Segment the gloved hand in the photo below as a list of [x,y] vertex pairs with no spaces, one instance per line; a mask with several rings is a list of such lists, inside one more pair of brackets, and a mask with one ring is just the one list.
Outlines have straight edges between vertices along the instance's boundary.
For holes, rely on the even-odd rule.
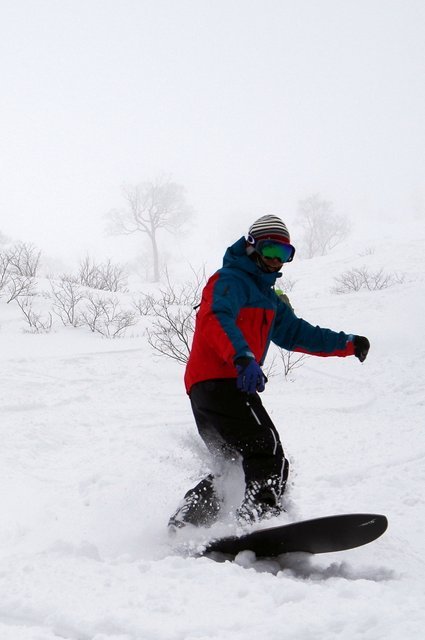
[[261,368],[254,358],[244,357],[240,357],[235,360],[235,365],[238,372],[237,383],[237,388],[242,391],[253,395],[256,391],[261,392],[265,390],[265,381],[266,379]]
[[354,354],[362,363],[367,358],[368,352],[370,348],[370,342],[366,337],[360,336],[355,335],[353,339],[354,349]]

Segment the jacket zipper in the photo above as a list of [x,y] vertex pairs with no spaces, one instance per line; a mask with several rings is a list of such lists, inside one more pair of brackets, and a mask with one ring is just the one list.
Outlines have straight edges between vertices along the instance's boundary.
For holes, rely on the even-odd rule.
[[[275,321],[276,313],[274,313],[272,322],[271,323],[267,333],[266,334],[265,339],[266,337],[265,344],[265,345],[262,356],[259,363],[262,366],[265,360],[265,358],[267,354],[271,339],[270,338],[273,326]],[[267,316],[266,311],[267,310],[263,309],[263,318],[262,323],[263,327],[267,327]]]

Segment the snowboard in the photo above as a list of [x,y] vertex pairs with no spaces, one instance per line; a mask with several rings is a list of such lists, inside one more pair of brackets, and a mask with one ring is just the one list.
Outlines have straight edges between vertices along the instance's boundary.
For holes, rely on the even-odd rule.
[[314,554],[333,552],[355,548],[373,541],[384,533],[388,525],[387,519],[384,515],[372,514],[343,514],[307,520],[259,530],[239,536],[232,536],[216,539],[208,543],[202,555],[218,552],[235,556],[242,551],[249,550],[255,552],[257,557],[273,557],[292,552],[303,552]]

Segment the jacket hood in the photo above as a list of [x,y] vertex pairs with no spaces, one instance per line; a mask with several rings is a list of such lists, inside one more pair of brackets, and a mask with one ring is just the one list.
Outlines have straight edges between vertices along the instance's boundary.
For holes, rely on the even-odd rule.
[[282,272],[267,273],[262,271],[258,265],[246,254],[246,241],[244,236],[243,236],[226,250],[223,260],[223,267],[225,268],[236,269],[250,274],[258,283],[261,288],[268,288],[274,286],[276,280],[282,276]]

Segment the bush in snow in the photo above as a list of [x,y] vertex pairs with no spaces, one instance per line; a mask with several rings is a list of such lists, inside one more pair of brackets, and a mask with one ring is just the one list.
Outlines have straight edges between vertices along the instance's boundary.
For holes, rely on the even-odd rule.
[[51,331],[53,323],[52,313],[50,311],[46,316],[39,312],[36,312],[33,308],[33,298],[26,297],[24,298],[17,298],[16,302],[21,310],[28,325],[27,331],[33,333],[48,333]]
[[12,301],[24,296],[27,297],[35,295],[35,286],[36,284],[34,278],[13,273],[8,275],[7,283],[4,289],[6,296],[6,303],[8,304]]
[[64,326],[70,325],[74,327],[82,326],[83,320],[81,313],[81,301],[85,298],[85,293],[80,285],[78,285],[72,277],[63,274],[57,281],[50,280],[51,290],[51,295],[53,302],[53,311],[61,320]]
[[3,290],[8,281],[9,277],[9,270],[8,272],[9,261],[6,252],[0,252],[0,292]]
[[288,379],[290,374],[293,373],[295,369],[300,368],[304,364],[306,359],[308,358],[307,354],[301,354],[296,352],[290,351],[283,349],[279,349],[280,358],[283,367],[283,371],[285,379]]
[[109,258],[105,263],[96,264],[88,255],[85,259],[80,262],[77,280],[79,284],[94,289],[112,291],[110,292],[126,291],[127,281],[127,275],[123,266],[113,264]]
[[109,338],[116,338],[122,336],[127,328],[136,324],[136,312],[121,309],[117,297],[105,297],[87,290],[77,283],[73,277],[63,275],[56,281],[51,280],[53,311],[61,320],[64,326],[80,327],[86,325],[94,332],[99,333]]
[[0,252],[0,295],[5,295],[7,304],[19,297],[34,295],[35,279],[39,265],[41,252],[36,249],[32,244],[18,243]]
[[155,306],[155,300],[151,294],[145,294],[141,296],[136,300],[133,300],[133,306],[140,316],[144,317],[152,314]]
[[41,252],[36,249],[34,245],[23,243],[19,243],[4,249],[0,253],[0,270],[1,274],[0,279],[3,283],[6,275],[11,274],[29,278],[34,278],[36,277],[40,261]]
[[278,376],[283,373],[286,381],[294,381],[294,371],[304,365],[306,360],[309,356],[306,354],[302,354],[286,350],[275,345],[272,345],[271,350],[271,357],[269,357],[266,364],[263,369],[267,378]]
[[401,284],[404,280],[404,275],[392,273],[386,273],[381,269],[372,273],[365,267],[359,267],[344,272],[339,276],[334,279],[336,284],[331,290],[332,293],[340,294],[349,293],[354,291],[358,291],[362,289],[370,290],[379,290],[390,287],[396,284]]
[[108,338],[116,338],[123,335],[126,329],[136,324],[136,313],[128,310],[122,310],[119,305],[119,301],[113,297],[104,297],[89,292],[86,297],[86,301],[81,316],[82,320],[87,324],[92,332],[96,332]]
[[37,250],[35,246],[31,244],[19,243],[6,250],[9,262],[9,270],[10,272],[23,277],[34,278],[36,277],[40,261],[41,251]]
[[151,315],[153,319],[151,328],[147,331],[149,343],[153,349],[159,353],[183,364],[187,362],[189,356],[194,329],[195,319],[195,310],[200,301],[201,292],[206,280],[205,270],[194,272],[194,279],[178,287],[172,286],[167,273],[167,281],[165,287],[161,288],[157,295],[147,296],[144,302],[147,307],[142,307],[146,315]]

